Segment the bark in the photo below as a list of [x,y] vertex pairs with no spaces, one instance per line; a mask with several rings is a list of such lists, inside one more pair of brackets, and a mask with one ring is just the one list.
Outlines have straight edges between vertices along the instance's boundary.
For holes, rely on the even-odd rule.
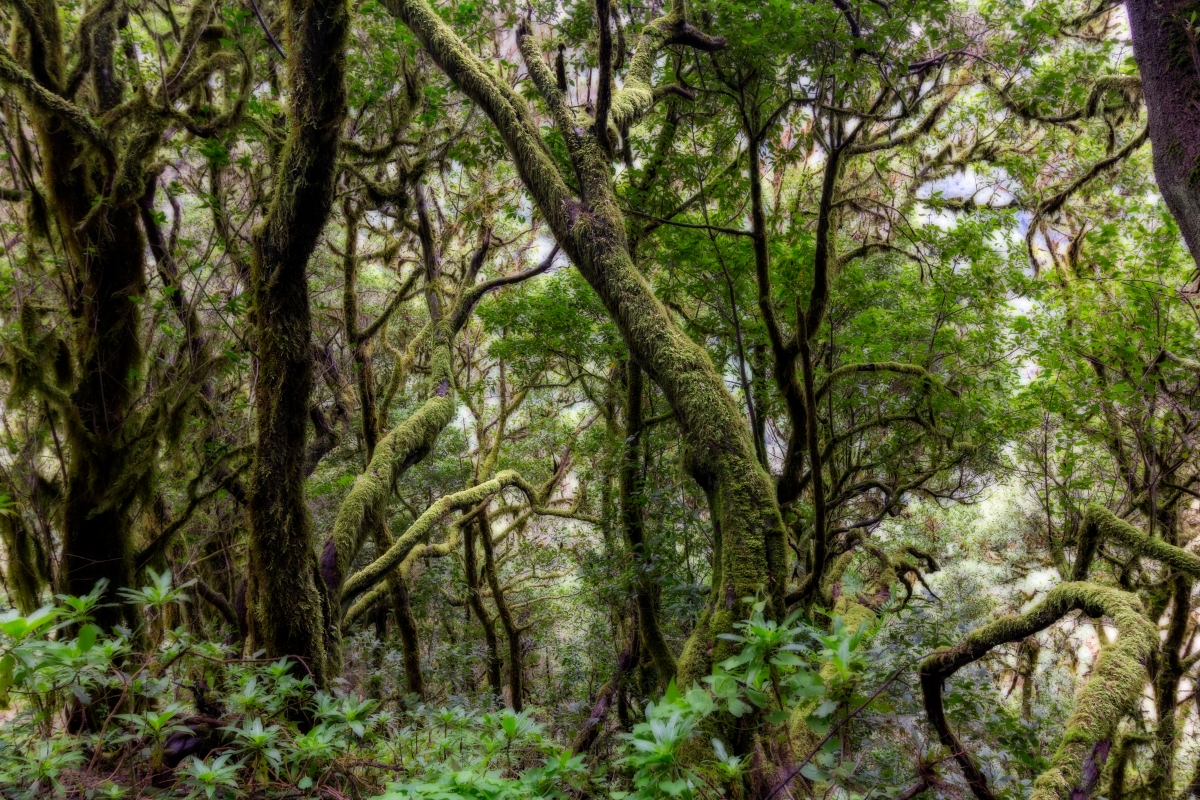
[[340,130],[346,114],[345,52],[349,14],[345,0],[290,0],[283,6],[288,41],[289,131],[278,165],[271,207],[253,237],[252,288],[258,331],[259,372],[255,398],[257,437],[250,483],[250,566],[255,643],[271,657],[290,655],[304,659],[320,687],[333,677],[327,668],[324,635],[331,613],[311,541],[311,524],[304,494],[306,440],[310,398],[312,392],[311,323],[307,281],[307,265],[331,211]]
[[480,594],[479,573],[475,543],[477,524],[468,524],[462,527],[464,550],[464,567],[467,583],[467,603],[482,625],[487,652],[486,661],[486,669],[489,687],[499,702],[502,696],[501,663],[497,638],[493,621],[485,610]]
[[[54,224],[72,271],[70,305],[75,324],[71,344],[77,379],[69,397],[57,404],[65,412],[68,459],[63,521],[63,591],[77,595],[88,594],[101,579],[112,589],[132,585],[134,552],[128,511],[148,468],[124,434],[140,382],[138,375],[142,360],[139,303],[145,291],[143,259],[144,244],[134,203],[108,204],[93,214],[93,199],[103,194],[112,173],[112,157],[101,152],[102,133],[83,121],[83,112],[59,96],[65,71],[60,13],[54,0],[39,0],[26,30],[26,76],[18,75],[7,53],[4,83],[20,85],[42,158],[42,179]],[[111,60],[111,52],[98,54],[96,93],[100,112],[113,105],[111,87],[101,74]],[[125,621],[128,605],[107,603],[96,608],[95,622],[106,629]],[[94,21],[102,41],[115,20]]]
[[1155,175],[1166,204],[1177,221],[1192,256],[1200,263],[1200,49],[1193,26],[1194,3],[1189,0],[1127,0],[1126,5],[1147,111]]
[[[361,429],[366,452],[366,464],[370,465],[379,437],[379,423],[376,411],[376,391],[373,367],[373,333],[381,329],[378,322],[369,326],[365,332],[359,329],[357,290],[359,261],[357,246],[360,211],[348,198],[342,206],[347,228],[343,261],[344,270],[343,307],[347,344],[353,348],[354,363],[361,420]],[[417,626],[410,602],[408,584],[397,570],[387,578],[387,587],[401,642],[407,690],[421,699],[425,696]],[[394,544],[386,519],[382,513],[373,522],[372,535],[377,554],[385,552]],[[383,314],[388,314],[396,307],[394,302]]]
[[640,657],[639,636],[635,628],[630,633],[629,642],[625,649],[619,654],[614,675],[601,689],[591,712],[582,729],[577,736],[572,746],[572,752],[576,754],[589,752],[600,734],[602,725],[615,699],[619,700],[623,697],[624,685],[633,670],[637,666]]
[[493,550],[492,535],[485,508],[477,517],[480,540],[484,555],[484,569],[498,616],[505,631],[509,653],[509,679],[510,707],[519,714],[523,709],[524,681],[524,666],[521,648],[521,630],[517,625],[500,584]]
[[621,515],[627,543],[633,556],[634,588],[637,604],[640,636],[659,674],[659,681],[665,685],[676,672],[676,660],[664,638],[658,616],[650,573],[651,563],[646,549],[644,523],[644,499],[641,454],[643,431],[642,419],[643,385],[641,369],[631,360],[627,365],[627,397],[626,436],[620,474]]
[[[553,75],[529,35],[519,36],[526,64],[566,143],[583,195],[575,198],[542,140],[523,99],[505,84],[461,41],[424,0],[389,0],[384,4],[414,32],[434,61],[467,96],[481,107],[496,126],[523,181],[557,241],[595,291],[619,329],[632,357],[663,391],[678,420],[683,438],[686,469],[709,496],[715,532],[712,595],[680,662],[679,677],[688,684],[710,673],[711,663],[732,652],[732,645],[718,637],[749,612],[742,600],[765,588],[771,600],[771,611],[782,617],[786,571],[783,526],[770,477],[759,465],[745,419],[705,350],[690,339],[680,328],[633,263],[626,238],[626,225],[616,199],[608,154],[589,129],[590,121],[577,119],[567,107]],[[685,23],[682,3],[676,2],[665,16],[645,26],[621,90],[613,96],[609,119],[622,130],[647,111],[655,97],[649,85],[657,55],[663,45],[676,42],[713,50],[724,44]]]

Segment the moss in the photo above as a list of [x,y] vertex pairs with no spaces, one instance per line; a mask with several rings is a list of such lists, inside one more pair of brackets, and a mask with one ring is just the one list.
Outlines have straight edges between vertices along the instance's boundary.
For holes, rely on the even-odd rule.
[[456,493],[443,496],[429,506],[395,542],[392,547],[346,581],[341,592],[341,599],[344,605],[379,583],[406,558],[412,549],[430,535],[438,522],[455,510],[473,507],[505,488],[513,486],[521,487],[531,497],[534,492],[516,471],[507,470],[499,473],[492,479]]
[[822,740],[823,736],[812,729],[807,722],[809,716],[816,710],[819,700],[811,699],[798,704],[792,711],[788,719],[788,735],[793,757],[799,759],[803,758],[815,750]]
[[1085,580],[1096,549],[1102,541],[1113,540],[1127,547],[1133,552],[1153,559],[1193,578],[1200,578],[1200,557],[1168,543],[1161,538],[1151,537],[1098,504],[1088,504],[1080,530],[1077,554],[1072,576],[1074,580]]
[[927,713],[944,746],[952,750],[977,798],[993,797],[982,772],[949,727],[942,706],[942,684],[960,668],[982,657],[995,647],[1034,635],[1073,611],[1079,610],[1094,618],[1109,617],[1119,633],[1115,642],[1104,647],[1089,677],[1078,694],[1062,740],[1047,769],[1034,781],[1032,800],[1065,800],[1079,784],[1084,761],[1098,744],[1112,739],[1121,720],[1139,700],[1148,678],[1147,664],[1158,644],[1157,628],[1146,616],[1138,598],[1130,593],[1089,583],[1073,582],[1056,586],[1038,604],[1023,614],[1002,618],[967,635],[958,645],[935,652],[921,663],[920,674]]
[[[771,478],[759,465],[745,420],[705,351],[681,331],[632,261],[612,180],[610,158],[595,136],[556,106],[554,77],[537,52],[526,63],[550,107],[567,146],[581,189],[581,200],[573,197],[523,103],[454,33],[424,0],[386,0],[385,6],[413,31],[430,55],[457,86],[486,112],[505,141],[519,174],[560,245],[595,291],[618,327],[634,361],[661,387],[680,424],[688,473],[710,496],[717,547],[711,602],[678,663],[678,677],[686,684],[709,673],[711,660],[731,653],[733,645],[715,637],[747,615],[743,599],[765,589],[772,601],[772,612],[781,616],[787,572],[783,525]],[[699,47],[720,46],[686,24],[683,3],[676,1],[664,19],[647,27],[624,84],[631,90],[614,96],[611,117],[615,124],[649,105],[641,81],[648,81],[660,46],[674,40]],[[522,41],[523,52],[530,52],[532,42]]]
[[255,397],[258,434],[250,480],[250,563],[255,639],[270,657],[290,655],[304,659],[320,687],[332,677],[326,663],[325,632],[334,616],[311,542],[311,524],[304,495],[304,467],[312,380],[310,344],[311,322],[307,282],[307,265],[331,211],[339,138],[346,113],[345,50],[349,16],[346,0],[290,0],[283,5],[288,39],[289,129],[276,174],[276,184],[265,220],[254,230],[251,284],[258,331],[259,376]]

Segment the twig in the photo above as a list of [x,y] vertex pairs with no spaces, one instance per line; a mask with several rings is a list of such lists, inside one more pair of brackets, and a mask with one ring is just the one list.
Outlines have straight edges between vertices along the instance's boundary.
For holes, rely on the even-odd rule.
[[286,60],[286,55],[279,44],[274,37],[266,23],[258,7],[256,0],[250,0],[250,4],[259,23],[267,38],[281,59]]

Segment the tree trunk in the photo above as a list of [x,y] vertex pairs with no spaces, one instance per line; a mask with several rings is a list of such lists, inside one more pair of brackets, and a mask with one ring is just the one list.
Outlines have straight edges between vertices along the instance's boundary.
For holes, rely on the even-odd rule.
[[1193,29],[1194,3],[1189,0],[1127,0],[1126,5],[1147,111],[1155,175],[1164,200],[1177,221],[1193,258],[1200,262],[1200,53]]
[[523,710],[523,660],[520,641],[520,629],[516,624],[500,584],[493,551],[491,527],[487,520],[486,506],[479,514],[477,523],[484,555],[484,569],[498,614],[505,631],[509,652],[509,675],[510,703],[513,710],[519,713]]
[[486,669],[489,687],[498,701],[502,696],[502,684],[500,676],[500,661],[497,636],[494,627],[494,620],[489,617],[483,605],[479,590],[479,571],[475,546],[476,526],[473,522],[462,526],[464,549],[464,567],[467,583],[467,603],[482,625],[487,652]]
[[345,0],[290,0],[283,6],[288,35],[289,132],[279,163],[271,206],[262,224],[255,231],[251,281],[258,329],[259,370],[255,398],[257,437],[250,483],[250,566],[255,643],[271,657],[290,655],[304,659],[320,687],[333,677],[327,673],[323,636],[332,612],[311,540],[311,524],[304,494],[307,425],[312,388],[311,325],[307,280],[307,264],[331,211],[339,136],[346,112],[345,45],[349,16]]
[[662,633],[653,592],[653,586],[649,573],[651,563],[646,551],[644,521],[644,498],[641,460],[643,384],[641,369],[631,360],[627,365],[627,400],[626,433],[620,476],[621,511],[626,540],[633,557],[634,587],[637,603],[639,627],[641,638],[659,674],[659,682],[665,685],[676,672],[676,661]]
[[[144,245],[135,204],[111,205],[92,215],[94,198],[103,195],[107,169],[95,152],[85,146],[60,116],[32,102],[26,104],[42,157],[42,180],[53,215],[53,231],[60,239],[72,271],[71,302],[75,326],[71,348],[77,378],[65,408],[68,460],[63,522],[63,589],[70,594],[87,594],[103,579],[112,591],[132,584],[134,557],[128,510],[141,477],[149,473],[149,453],[132,452],[123,431],[140,383],[141,352],[139,303],[146,289],[143,268]],[[56,92],[64,74],[60,13],[54,1],[41,0],[35,13],[42,47],[27,53],[29,72],[41,86]],[[97,24],[93,90],[100,112],[115,105],[111,83],[104,80],[105,64],[111,65],[111,40],[115,35],[115,20]],[[105,629],[127,621],[128,606],[108,602],[96,608],[94,621]]]

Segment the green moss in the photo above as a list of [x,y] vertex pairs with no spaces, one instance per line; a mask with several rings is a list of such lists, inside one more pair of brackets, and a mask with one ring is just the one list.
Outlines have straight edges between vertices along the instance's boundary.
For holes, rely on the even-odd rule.
[[1151,558],[1193,578],[1200,578],[1200,557],[1168,543],[1160,538],[1149,536],[1100,505],[1091,503],[1087,508],[1082,522],[1075,565],[1072,576],[1074,580],[1084,580],[1096,549],[1103,540],[1110,540],[1118,542],[1137,554]]
[[1038,604],[1023,614],[1002,618],[967,635],[957,646],[938,651],[924,660],[920,670],[927,712],[944,745],[951,748],[977,794],[990,792],[973,759],[949,729],[941,704],[942,683],[960,668],[984,656],[994,647],[1026,638],[1046,628],[1076,609],[1094,618],[1109,618],[1118,631],[1117,640],[1104,647],[1089,677],[1078,694],[1062,740],[1048,767],[1033,784],[1032,800],[1065,800],[1080,782],[1083,761],[1098,743],[1111,740],[1124,716],[1135,706],[1148,679],[1147,664],[1158,644],[1158,632],[1135,595],[1120,590],[1088,583],[1072,582],[1053,588]]

